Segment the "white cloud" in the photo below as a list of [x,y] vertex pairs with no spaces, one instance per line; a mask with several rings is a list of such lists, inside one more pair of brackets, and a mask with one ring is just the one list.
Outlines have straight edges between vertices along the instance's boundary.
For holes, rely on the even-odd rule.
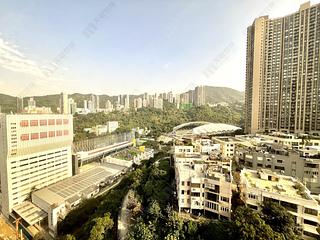
[[33,60],[27,58],[24,54],[20,52],[17,46],[9,43],[2,38],[0,36],[0,66],[4,68],[12,71],[24,73],[32,75],[36,77],[45,77],[44,73],[46,72]]

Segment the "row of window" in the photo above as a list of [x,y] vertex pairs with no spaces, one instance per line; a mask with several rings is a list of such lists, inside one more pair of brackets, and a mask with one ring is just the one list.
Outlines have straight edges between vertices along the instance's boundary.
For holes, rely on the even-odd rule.
[[49,137],[50,138],[54,137],[65,136],[69,135],[69,130],[58,130],[56,131],[43,132],[37,133],[25,134],[21,134],[20,138],[22,142],[23,141],[34,140],[40,139],[44,139]]
[[41,120],[22,120],[20,121],[20,125],[21,127],[38,126],[47,126],[60,125],[64,124],[65,125],[69,124],[69,119],[45,119]]

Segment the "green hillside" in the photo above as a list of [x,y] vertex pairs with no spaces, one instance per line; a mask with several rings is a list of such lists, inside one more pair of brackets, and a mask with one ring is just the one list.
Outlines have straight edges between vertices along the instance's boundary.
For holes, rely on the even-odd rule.
[[211,104],[223,102],[231,103],[238,102],[244,102],[244,92],[241,92],[231,88],[223,87],[219,87],[205,86],[205,88],[206,102]]

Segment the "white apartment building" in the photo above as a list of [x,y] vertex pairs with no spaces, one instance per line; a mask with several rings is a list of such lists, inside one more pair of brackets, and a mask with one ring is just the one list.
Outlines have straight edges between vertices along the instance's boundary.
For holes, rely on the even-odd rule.
[[290,134],[278,132],[274,132],[273,134],[269,135],[267,135],[257,134],[257,136],[265,139],[276,144],[282,145],[287,147],[291,149],[301,149],[306,147],[307,146],[320,146],[320,139],[305,135],[303,140],[303,136],[299,136],[296,134]]
[[311,195],[309,190],[299,181],[292,177],[279,175],[269,170],[262,170],[258,171],[245,169],[241,171],[242,191],[245,195],[245,200],[247,205],[255,209],[259,209],[261,207],[261,203],[268,201],[276,202],[283,206],[294,216],[296,223],[302,226],[304,239],[315,238],[320,237],[317,231],[320,221],[319,217],[320,209],[318,201]]
[[200,154],[200,152],[194,152],[191,146],[175,146],[175,161],[176,183],[177,195],[179,208],[179,212],[184,211],[196,214],[200,212],[218,218],[230,218],[231,214],[231,197],[232,193],[231,162],[230,160],[225,161],[218,159],[212,159],[208,155]]
[[241,142],[237,139],[232,137],[224,136],[222,137],[213,137],[212,140],[214,143],[219,144],[220,144],[221,148],[221,151],[222,157],[227,158],[232,158],[235,154],[235,150],[236,144],[238,144]]
[[200,152],[200,153],[205,154],[217,153],[218,151],[220,154],[221,149],[221,145],[219,144],[215,144],[209,139],[200,139],[195,141],[197,149],[198,148]]
[[72,176],[71,148],[73,139],[73,121],[71,115],[47,115],[43,114],[39,115],[12,115],[0,114],[0,156],[1,204],[1,209],[3,214],[8,217],[12,211],[12,209],[31,197],[31,192],[66,178]]

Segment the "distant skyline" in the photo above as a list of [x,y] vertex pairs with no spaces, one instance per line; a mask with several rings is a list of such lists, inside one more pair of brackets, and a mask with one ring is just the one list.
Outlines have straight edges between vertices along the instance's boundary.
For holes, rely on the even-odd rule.
[[[252,0],[201,1],[191,0],[165,0],[161,1],[149,0],[122,0],[104,1],[100,0],[84,1],[42,1],[36,0],[22,1],[12,0],[0,3],[0,93],[17,96],[45,95],[64,91],[70,93],[76,92],[114,95],[123,94],[139,94],[143,92],[182,92],[192,88],[196,85],[224,86],[244,91],[246,46],[246,29],[257,16],[268,15],[272,18],[283,16],[298,10],[300,5],[307,1],[295,0],[276,0],[272,1]],[[311,1],[312,5],[320,1]]]

